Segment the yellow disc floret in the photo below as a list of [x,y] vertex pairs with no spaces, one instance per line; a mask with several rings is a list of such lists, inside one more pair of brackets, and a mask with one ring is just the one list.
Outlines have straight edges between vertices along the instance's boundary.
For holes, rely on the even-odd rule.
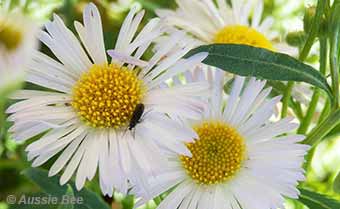
[[23,39],[21,30],[15,27],[9,23],[0,21],[0,47],[1,45],[3,46],[8,50],[10,51],[16,49],[20,44],[22,40]]
[[239,170],[245,157],[245,145],[243,139],[234,128],[223,122],[217,121],[207,121],[195,126],[194,129],[200,137],[192,143],[188,143],[187,146],[192,153],[192,157],[184,156],[180,157],[182,164],[189,176],[199,184],[213,184],[225,182],[234,176]]
[[127,126],[138,103],[141,103],[145,92],[145,87],[143,81],[137,77],[137,74],[125,67],[121,67],[114,64],[106,65],[93,65],[89,71],[83,74],[74,87],[73,92],[73,100],[71,104],[82,120],[92,127],[109,128],[113,128],[117,129]]
[[227,26],[220,30],[215,36],[213,41],[214,43],[235,44],[241,44],[248,45],[256,47],[264,48],[270,50],[274,50],[272,43],[262,34],[254,29],[253,29],[249,27],[238,25],[234,25],[236,26]]

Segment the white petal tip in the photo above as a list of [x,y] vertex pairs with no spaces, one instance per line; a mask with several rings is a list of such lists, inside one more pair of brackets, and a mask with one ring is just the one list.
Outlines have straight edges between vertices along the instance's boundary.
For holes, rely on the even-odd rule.
[[74,23],[74,27],[78,30],[80,29],[78,28],[83,28],[83,26],[80,22],[76,21]]
[[190,140],[194,141],[194,140],[199,138],[198,134],[194,131],[192,131],[192,139]]
[[40,163],[36,163],[38,162],[34,161],[31,166],[35,168],[36,167],[40,166],[42,164]]
[[190,150],[187,149],[182,152],[177,154],[183,155],[188,157],[192,157],[192,152],[191,154]]
[[196,58],[202,61],[208,57],[209,53],[207,52],[201,52],[192,56],[193,57],[198,57]]
[[303,141],[306,137],[305,135],[298,134],[294,136],[296,136],[296,141],[299,142]]
[[96,7],[96,5],[92,2],[91,2],[86,6],[91,7]]
[[276,103],[280,101],[283,97],[284,96],[280,95],[276,97],[275,98]]
[[113,60],[117,60],[121,62],[130,64],[135,65],[142,67],[144,67],[148,65],[148,63],[144,61],[128,55],[121,52],[119,52],[115,50],[107,50],[107,53],[111,56]]
[[83,188],[84,184],[83,183],[81,184],[76,183],[76,187],[77,191],[79,191]]
[[63,177],[62,175],[59,181],[59,183],[61,186],[65,184],[68,180],[67,180],[64,178]]
[[51,177],[57,174],[57,172],[50,170],[49,169],[48,177]]
[[107,50],[107,52],[111,57],[115,55],[115,50],[111,49],[112,50]]
[[14,108],[10,107],[5,111],[5,113],[10,114],[15,112]]

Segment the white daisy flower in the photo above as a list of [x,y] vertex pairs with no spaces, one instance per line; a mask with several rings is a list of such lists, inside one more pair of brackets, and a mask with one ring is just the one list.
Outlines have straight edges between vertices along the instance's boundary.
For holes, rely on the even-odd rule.
[[32,51],[36,50],[37,44],[36,35],[37,27],[28,17],[24,17],[21,13],[16,12],[2,11],[0,9],[0,93],[6,89],[19,84],[23,81],[28,62],[29,62],[32,57]]
[[[196,46],[207,44],[219,43],[232,44],[243,44],[258,47],[289,54],[296,57],[298,53],[298,49],[290,46],[279,39],[278,33],[272,30],[274,20],[271,16],[263,18],[263,13],[264,5],[263,0],[232,0],[230,5],[224,0],[176,0],[178,7],[175,11],[166,9],[161,9],[156,12],[163,20],[163,24],[170,26],[167,31],[170,35],[180,29],[185,31],[192,36],[182,40],[182,44],[188,41],[192,42],[192,39],[196,39]],[[306,100],[302,100],[301,94],[298,89],[294,88],[292,94],[297,101],[306,103]],[[161,49],[165,41],[166,37],[162,37],[156,47]],[[226,72],[225,76],[229,79],[235,75]]]
[[190,45],[168,55],[168,53],[185,34],[181,32],[171,36],[165,47],[155,53],[150,60],[144,61],[140,59],[155,38],[162,34],[159,25],[159,19],[152,19],[137,35],[136,32],[145,12],[138,12],[136,7],[132,8],[122,25],[115,48],[108,53],[112,56],[112,63],[108,62],[105,50],[102,27],[99,11],[94,4],[88,4],[83,13],[84,25],[75,21],[75,27],[82,42],[66,27],[60,17],[54,14],[54,20],[45,25],[47,31],[41,31],[40,39],[55,54],[59,62],[37,51],[34,55],[34,61],[30,66],[27,81],[49,89],[48,91],[21,90],[12,98],[24,100],[11,106],[7,111],[10,115],[8,120],[15,122],[10,130],[17,141],[23,141],[41,133],[45,133],[42,138],[27,146],[28,159],[33,161],[32,167],[40,166],[54,156],[60,153],[59,157],[50,169],[49,175],[53,176],[65,168],[59,183],[64,184],[76,173],[75,183],[79,190],[84,186],[86,179],[91,180],[99,167],[100,186],[104,194],[111,195],[114,189],[126,194],[130,184],[145,188],[145,178],[161,168],[166,159],[159,148],[163,148],[185,155],[191,154],[183,143],[192,141],[197,135],[191,128],[182,127],[168,117],[165,113],[182,115],[189,118],[198,118],[204,104],[193,98],[208,89],[208,84],[198,82],[175,88],[160,88],[159,85],[165,80],[177,74],[195,67],[206,57],[206,53],[198,54],[185,60],[180,58],[190,50]]
[[157,10],[158,16],[164,19],[166,25],[168,25],[183,29],[201,42],[200,44],[224,43],[235,44],[243,44],[265,48],[271,50],[285,51],[290,52],[292,48],[287,45],[282,45],[282,43],[275,44],[274,39],[277,39],[278,35],[277,33],[271,30],[273,23],[273,17],[267,17],[262,20],[264,4],[262,0],[231,0],[232,7],[229,5],[226,0],[219,0],[215,1],[211,0],[176,0],[178,7],[178,9],[174,11],[166,9]]
[[304,172],[301,166],[309,146],[298,144],[305,136],[286,133],[296,128],[296,124],[291,123],[292,118],[286,118],[276,122],[269,122],[269,118],[272,116],[276,103],[280,100],[280,96],[269,99],[266,99],[272,89],[264,89],[265,81],[259,81],[252,77],[245,86],[245,78],[236,76],[229,98],[224,108],[222,98],[222,85],[221,72],[217,70],[215,80],[216,85],[213,91],[210,106],[202,115],[202,119],[189,122],[199,137],[194,141],[186,144],[193,156],[185,156],[174,153],[169,154],[169,165],[166,172],[160,172],[157,178],[150,180],[150,192],[153,196],[147,196],[137,189],[133,191],[144,199],[139,200],[138,205],[142,205],[148,200],[170,190],[168,196],[159,204],[158,209],[171,209],[175,208],[184,209],[194,208],[203,209],[242,209],[260,208],[264,209],[275,208],[283,208],[284,197],[297,198],[299,193],[295,186],[304,179]]

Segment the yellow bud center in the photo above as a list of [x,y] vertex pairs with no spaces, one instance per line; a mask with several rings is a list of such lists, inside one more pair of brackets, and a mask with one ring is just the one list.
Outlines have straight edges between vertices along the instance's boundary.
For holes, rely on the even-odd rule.
[[121,67],[114,64],[106,64],[102,65],[93,65],[88,72],[84,73],[74,87],[73,92],[73,100],[71,104],[82,120],[88,125],[93,127],[108,128],[113,128],[117,129],[127,126],[137,105],[142,102],[146,89],[142,80],[138,78],[136,73],[125,67]]
[[272,43],[262,34],[254,29],[249,27],[238,25],[234,25],[236,26],[227,26],[222,29],[218,31],[214,38],[213,42],[215,43],[234,44],[242,44],[257,47],[264,48],[270,50],[274,50]]
[[16,49],[20,44],[22,40],[23,39],[21,30],[13,26],[6,22],[0,22],[0,45],[4,46],[8,51],[10,51]]
[[221,183],[227,181],[233,177],[239,170],[245,157],[245,148],[244,139],[240,136],[236,130],[224,122],[216,121],[207,121],[195,126],[194,129],[200,137],[192,143],[188,143],[187,146],[192,153],[192,157],[185,156],[181,156],[180,159],[184,168],[190,177],[198,183],[207,185]]

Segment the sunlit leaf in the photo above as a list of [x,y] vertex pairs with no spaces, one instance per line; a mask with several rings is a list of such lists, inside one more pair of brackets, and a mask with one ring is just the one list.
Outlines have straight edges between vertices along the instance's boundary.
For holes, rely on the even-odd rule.
[[340,208],[340,202],[324,195],[311,191],[304,189],[299,189],[301,193],[299,199],[299,201],[306,205],[307,206],[311,209],[335,209]]
[[339,172],[336,177],[333,184],[333,190],[338,193],[340,193],[340,172]]
[[134,207],[134,200],[135,200],[133,195],[129,195],[125,197],[122,201],[122,203],[123,209],[133,209]]

